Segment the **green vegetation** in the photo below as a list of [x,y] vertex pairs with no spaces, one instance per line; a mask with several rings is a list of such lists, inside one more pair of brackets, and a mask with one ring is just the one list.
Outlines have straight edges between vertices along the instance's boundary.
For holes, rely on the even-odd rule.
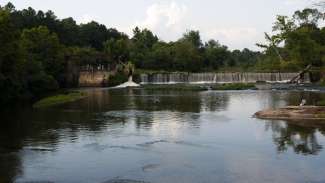
[[[188,30],[178,41],[164,42],[148,29],[135,28],[131,37],[113,28],[109,28],[94,21],[84,24],[77,24],[73,18],[58,19],[52,11],[37,11],[30,7],[22,10],[17,10],[12,3],[0,6],[0,104],[5,104],[15,101],[36,99],[60,89],[78,86],[78,78],[79,70],[107,70],[117,73],[112,79],[108,85],[112,86],[126,80],[121,74],[128,76],[134,72],[134,68],[153,71],[205,72],[226,71],[248,71],[252,72],[279,71],[297,71],[310,64],[317,67],[325,66],[325,28],[320,26],[319,22],[324,20],[324,14],[315,9],[307,9],[296,11],[292,17],[278,16],[273,26],[273,35],[265,33],[267,44],[257,44],[263,48],[263,52],[253,51],[248,49],[238,50],[230,50],[216,40],[202,41],[198,30]],[[122,65],[123,71],[118,69]]]
[[228,84],[224,84],[216,85],[212,86],[212,90],[241,90],[256,89],[255,84],[251,83],[226,83]]
[[118,73],[109,76],[107,85],[110,87],[116,86],[125,82],[128,81],[128,77],[123,73],[118,72]]
[[171,85],[144,85],[143,88],[147,90],[166,90],[183,91],[203,91],[208,90],[208,87],[206,86],[199,85],[181,84],[175,84]]
[[325,100],[319,100],[321,101],[317,101],[316,104],[318,106],[325,106]]
[[83,98],[86,96],[85,93],[79,92],[70,92],[72,93],[62,94],[61,94],[44,98],[37,102],[32,106],[35,108],[42,108],[49,107],[61,104],[75,101]]

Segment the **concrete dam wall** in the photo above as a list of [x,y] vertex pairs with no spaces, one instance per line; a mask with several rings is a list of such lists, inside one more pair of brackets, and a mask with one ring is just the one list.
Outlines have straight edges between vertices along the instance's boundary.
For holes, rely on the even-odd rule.
[[[272,83],[281,82],[288,82],[294,77],[298,75],[298,73],[155,73],[153,74],[141,74],[140,76],[141,80],[141,84],[162,84],[185,83],[194,83],[192,84],[199,83],[254,83],[260,81],[268,82]],[[310,82],[309,76],[310,75],[306,74],[303,82]]]
[[[298,75],[298,73],[250,73],[245,73],[160,73],[144,74],[140,74],[139,78],[140,84],[165,84],[188,83],[196,84],[213,83],[253,83],[261,81],[265,82],[274,83],[282,83],[290,81],[294,77]],[[109,73],[108,71],[81,71],[79,74],[79,87],[100,87],[104,85],[107,80]],[[305,84],[310,82],[309,74],[305,74],[303,81]]]
[[79,74],[79,86],[82,87],[99,87],[103,86],[104,83],[108,77],[109,73],[108,71],[81,71]]

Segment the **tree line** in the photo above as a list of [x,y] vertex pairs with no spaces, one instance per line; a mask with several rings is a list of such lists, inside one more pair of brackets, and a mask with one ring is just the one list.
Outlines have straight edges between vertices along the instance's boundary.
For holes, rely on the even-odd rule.
[[216,40],[202,41],[199,31],[188,30],[178,41],[166,42],[158,38],[154,33],[147,29],[134,28],[132,37],[113,28],[108,28],[104,25],[94,21],[83,24],[77,24],[73,18],[58,19],[52,11],[37,11],[30,7],[22,10],[17,10],[12,3],[0,7],[0,103],[4,103],[12,100],[37,98],[60,88],[64,88],[74,86],[69,81],[69,73],[73,72],[73,68],[89,70],[115,70],[119,63],[132,63],[137,69],[150,70],[197,72],[205,72],[231,70],[236,71],[248,70],[255,71],[273,71],[298,70],[310,63],[316,66],[324,66],[325,29],[319,27],[318,22],[324,19],[324,14],[315,9],[306,9],[302,11],[297,11],[293,17],[278,16],[274,28],[274,35],[266,34],[268,45],[257,44],[263,48],[263,52],[246,49],[240,50],[230,50]]

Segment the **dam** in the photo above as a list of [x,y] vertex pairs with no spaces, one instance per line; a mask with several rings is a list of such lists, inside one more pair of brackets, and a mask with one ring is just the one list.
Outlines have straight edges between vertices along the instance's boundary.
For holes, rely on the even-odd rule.
[[[243,72],[241,73],[163,73],[141,74],[140,76],[141,84],[171,84],[184,83],[197,84],[201,84],[208,83],[206,84],[215,83],[254,83],[258,82],[279,83],[283,83],[288,82],[300,73],[257,73]],[[309,74],[306,74],[301,82],[306,83],[310,82]]]
[[[195,84],[203,84],[226,83],[254,83],[258,82],[277,83],[285,83],[289,81],[300,73],[295,72],[289,73],[272,72],[264,73],[256,73],[250,72],[224,73],[218,72],[220,73],[197,73],[175,72],[164,73],[160,73],[140,74],[134,75],[134,81],[141,84],[176,84],[180,83]],[[109,71],[80,71],[79,74],[78,85],[81,87],[98,87],[105,86],[105,84],[108,80]],[[300,82],[303,83],[310,83],[311,80],[309,74],[305,74],[303,78]]]

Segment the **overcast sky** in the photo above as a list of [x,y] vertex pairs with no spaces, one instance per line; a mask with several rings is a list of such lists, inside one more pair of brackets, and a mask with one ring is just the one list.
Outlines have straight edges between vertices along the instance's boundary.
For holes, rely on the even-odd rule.
[[[219,40],[219,42],[226,45],[231,49],[242,49],[246,47],[252,49],[257,49],[255,43],[264,41],[263,32],[270,32],[275,18],[278,14],[291,16],[295,10],[304,8],[312,5],[313,0],[90,0],[10,0],[18,9],[26,8],[30,6],[38,10],[53,10],[59,18],[73,17],[79,23],[86,23],[93,20],[106,25],[108,27],[113,27],[132,36],[132,29],[136,26],[152,30],[161,39],[166,41],[175,40],[181,37],[186,30],[192,29],[199,30],[204,41],[211,39]],[[0,0],[1,5],[5,4],[10,1],[4,0]]]

